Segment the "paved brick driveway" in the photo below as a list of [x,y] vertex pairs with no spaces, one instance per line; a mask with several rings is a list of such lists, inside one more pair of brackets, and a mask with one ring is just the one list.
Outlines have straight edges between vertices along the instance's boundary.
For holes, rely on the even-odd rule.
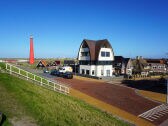
[[[121,86],[112,84],[104,83],[106,82],[101,82],[87,81],[76,79],[71,79],[57,78],[57,80],[58,80],[69,85],[73,88],[78,90],[86,94],[105,102],[111,105],[115,106],[132,114],[137,116],[142,113],[159,105],[160,105],[159,103],[152,101],[140,96],[137,94],[136,93],[134,89]],[[167,117],[163,117],[165,118],[160,118],[159,120],[155,120],[153,123],[158,125],[159,124],[164,121]]]

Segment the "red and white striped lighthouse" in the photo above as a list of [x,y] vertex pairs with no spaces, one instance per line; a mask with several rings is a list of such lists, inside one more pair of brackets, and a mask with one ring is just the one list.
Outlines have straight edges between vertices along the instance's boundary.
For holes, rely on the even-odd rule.
[[34,64],[34,53],[33,40],[33,36],[30,36],[30,49],[29,62],[30,64]]

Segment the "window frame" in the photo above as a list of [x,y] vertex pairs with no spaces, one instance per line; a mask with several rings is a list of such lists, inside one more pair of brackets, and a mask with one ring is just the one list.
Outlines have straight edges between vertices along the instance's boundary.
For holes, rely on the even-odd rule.
[[[101,51],[101,57],[106,57],[106,52],[105,51]],[[103,54],[104,54],[104,55],[103,56]]]
[[[106,52],[106,57],[110,57],[110,52]],[[108,55],[107,56],[107,54],[108,54]]]

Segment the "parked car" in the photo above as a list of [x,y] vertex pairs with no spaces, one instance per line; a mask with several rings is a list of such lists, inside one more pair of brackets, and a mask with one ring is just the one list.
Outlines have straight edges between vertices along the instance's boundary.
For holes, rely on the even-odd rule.
[[52,75],[59,76],[60,76],[60,72],[57,70],[52,70],[50,74]]
[[59,70],[60,73],[72,72],[72,70],[73,72],[72,67],[68,66],[62,66],[64,67],[60,67]]
[[71,72],[67,72],[63,74],[63,77],[68,79],[72,79],[73,77],[73,73]]
[[49,73],[49,71],[45,69],[42,71],[45,73]]

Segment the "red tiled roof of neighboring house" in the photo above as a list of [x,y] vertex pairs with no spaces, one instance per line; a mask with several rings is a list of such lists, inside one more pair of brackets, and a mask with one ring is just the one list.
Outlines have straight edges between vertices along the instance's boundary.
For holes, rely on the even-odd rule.
[[144,59],[148,62],[146,63],[156,63],[165,64],[165,61],[161,59]]
[[62,64],[61,63],[61,61],[59,60],[55,60],[57,61],[53,61],[58,65]]
[[41,61],[44,66],[48,65],[47,64],[45,60],[43,60]]

